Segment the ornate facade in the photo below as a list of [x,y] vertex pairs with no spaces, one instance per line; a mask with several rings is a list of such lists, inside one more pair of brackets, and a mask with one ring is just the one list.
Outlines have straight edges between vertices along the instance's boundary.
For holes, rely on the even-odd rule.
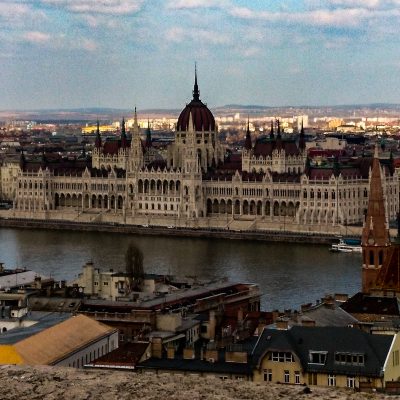
[[[100,222],[197,228],[214,228],[232,230],[275,230],[335,233],[341,226],[362,223],[368,206],[372,158],[349,159],[345,165],[337,160],[326,168],[310,166],[305,147],[303,128],[296,141],[282,138],[279,122],[272,124],[270,134],[253,142],[248,128],[244,146],[241,154],[230,153],[220,141],[213,114],[201,100],[196,75],[192,100],[181,113],[177,122],[174,143],[170,145],[164,159],[152,146],[150,129],[146,133],[146,138],[142,141],[135,111],[135,123],[129,133],[122,122],[120,140],[103,141],[98,128],[91,160],[86,158],[69,161],[43,156],[40,162],[26,161],[23,155],[8,192],[12,193],[13,207],[8,213],[19,218],[64,219],[82,222]],[[399,210],[399,175],[390,165],[378,165],[381,171],[384,202],[388,217],[393,220]]]

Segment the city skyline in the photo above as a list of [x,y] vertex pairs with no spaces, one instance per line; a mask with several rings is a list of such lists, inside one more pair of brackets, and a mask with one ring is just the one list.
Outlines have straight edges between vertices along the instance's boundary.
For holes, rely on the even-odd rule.
[[400,15],[400,2],[396,0],[352,0],[254,1],[250,3],[243,0],[177,0],[173,1],[109,0],[100,2],[93,0],[6,0],[0,4],[0,54],[1,92],[0,109],[76,108],[80,107],[147,108],[180,108],[191,99],[195,60],[197,61],[201,99],[212,107],[228,104],[258,104],[267,106],[360,104],[371,103],[400,103],[398,75],[400,71],[396,30]]

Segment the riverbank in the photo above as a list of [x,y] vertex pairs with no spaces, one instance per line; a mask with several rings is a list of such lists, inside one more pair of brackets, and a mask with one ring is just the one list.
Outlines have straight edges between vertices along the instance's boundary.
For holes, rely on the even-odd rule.
[[323,400],[328,399],[349,400],[368,399],[373,400],[394,398],[387,395],[380,394],[358,393],[351,390],[331,388],[312,388],[310,393],[304,394],[304,386],[292,385],[285,385],[259,384],[250,382],[226,380],[222,381],[216,378],[203,378],[194,376],[139,374],[127,372],[80,370],[69,368],[1,366],[0,371],[0,379],[2,383],[2,400],[42,399],[60,399],[69,400],[82,399],[89,400],[128,399],[155,400],[162,399],[177,400],[189,398],[195,400],[217,399],[222,400],[247,399],[251,400],[302,399],[316,399]]
[[336,236],[331,234],[293,232],[277,231],[273,230],[267,231],[234,231],[218,228],[200,228],[168,227],[145,225],[128,225],[112,223],[97,223],[75,222],[63,220],[49,220],[29,219],[7,218],[0,218],[0,227],[14,228],[81,231],[120,233],[154,236],[172,236],[179,237],[210,238],[274,242],[297,243],[324,244],[329,244],[336,240]]

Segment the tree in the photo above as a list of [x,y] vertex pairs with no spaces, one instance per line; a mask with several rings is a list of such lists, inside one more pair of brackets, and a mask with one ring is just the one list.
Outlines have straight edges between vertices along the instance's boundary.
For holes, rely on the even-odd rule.
[[143,252],[132,242],[128,247],[125,256],[125,260],[126,272],[128,277],[129,283],[130,288],[133,289],[138,290],[143,282],[144,276],[143,260],[144,260]]

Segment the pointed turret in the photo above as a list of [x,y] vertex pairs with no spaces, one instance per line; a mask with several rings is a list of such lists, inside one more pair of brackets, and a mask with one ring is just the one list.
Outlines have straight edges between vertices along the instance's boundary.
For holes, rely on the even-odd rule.
[[250,131],[249,124],[249,116],[248,118],[247,125],[247,129],[246,134],[245,143],[244,145],[245,149],[250,151],[252,148],[252,143]]
[[280,124],[279,118],[277,121],[277,132],[276,147],[278,150],[282,149],[282,140]]
[[21,151],[19,165],[22,171],[25,169],[26,162],[25,153],[24,155],[24,150],[22,147]]
[[151,132],[150,123],[148,119],[148,126],[146,132],[146,138],[145,147],[148,148],[152,147],[152,141]]
[[372,166],[370,177],[370,187],[367,213],[362,233],[363,260],[362,283],[362,289],[364,293],[369,293],[371,289],[375,287],[378,273],[381,268],[387,253],[387,249],[390,245],[389,233],[386,224],[385,206],[383,189],[382,185],[381,170],[378,154],[378,146],[376,146]]
[[275,139],[274,130],[274,122],[272,119],[271,121],[270,134],[269,136],[271,140],[274,140]]
[[305,142],[305,137],[304,130],[303,119],[301,123],[301,128],[299,138],[299,149],[302,151],[304,151],[306,147]]
[[340,156],[336,155],[334,160],[333,169],[333,173],[335,177],[338,177],[340,174],[340,164],[339,157]]
[[393,154],[392,149],[390,152],[389,164],[389,168],[390,174],[392,177],[395,171],[395,166]]
[[100,130],[99,120],[97,120],[96,136],[95,141],[95,147],[99,149],[100,148],[101,148],[102,143],[101,139]]
[[123,117],[121,125],[121,146],[122,148],[126,148],[128,143],[127,142],[126,130],[125,125],[125,121]]
[[194,83],[193,96],[193,100],[198,101],[200,100],[200,92],[198,87],[197,78],[197,66],[195,62],[195,78]]

